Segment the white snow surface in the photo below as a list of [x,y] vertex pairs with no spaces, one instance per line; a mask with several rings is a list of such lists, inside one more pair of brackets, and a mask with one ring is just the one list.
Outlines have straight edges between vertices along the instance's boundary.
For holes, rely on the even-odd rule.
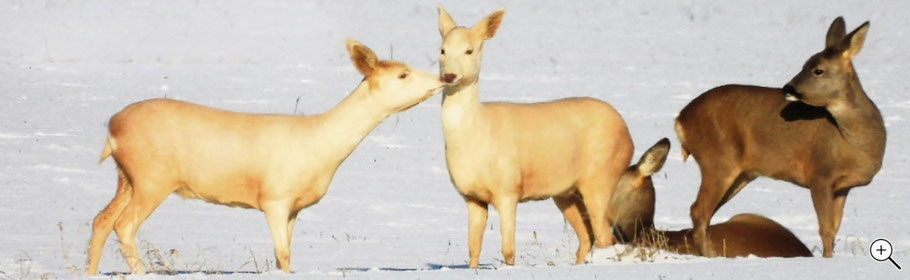
[[[715,259],[661,253],[646,262],[616,255],[624,246],[596,249],[587,265],[573,265],[577,239],[551,201],[522,203],[518,210],[515,267],[501,264],[498,218],[492,210],[478,270],[467,269],[467,213],[462,199],[455,191],[446,172],[438,95],[385,121],[370,134],[339,169],[324,200],[301,212],[292,239],[291,275],[276,272],[271,239],[262,212],[220,206],[171,196],[141,226],[137,240],[142,253],[163,255],[160,265],[182,272],[174,277],[154,273],[143,278],[481,279],[907,279],[908,273],[868,257],[869,242],[887,237],[895,247],[894,260],[910,267],[910,195],[907,191],[910,121],[910,51],[910,1],[702,1],[442,1],[459,25],[471,25],[500,6],[507,11],[495,38],[485,42],[480,96],[485,101],[535,102],[573,96],[590,96],[612,103],[626,119],[636,145],[636,156],[664,136],[674,144],[667,165],[654,177],[658,195],[656,223],[662,229],[690,228],[689,209],[699,187],[697,163],[682,163],[672,119],[691,99],[714,86],[735,83],[780,87],[799,71],[806,58],[822,49],[826,30],[835,16],[844,15],[849,31],[868,19],[872,23],[864,48],[853,61],[867,93],[878,104],[887,123],[888,143],[882,170],[870,185],[851,191],[832,258],[764,259],[757,258]],[[343,45],[346,36],[362,41],[380,55],[434,72],[439,70],[436,1],[164,1],[0,0],[0,279],[81,278],[92,219],[113,197],[117,180],[112,159],[97,165],[109,117],[126,105],[145,99],[164,96],[235,111],[281,113],[299,113],[320,113],[340,101],[363,77],[353,69]],[[715,215],[714,223],[746,211],[762,214],[784,224],[820,256],[816,216],[807,190],[784,182],[762,179],[754,181]],[[101,260],[102,279],[128,270],[118,251],[116,236],[110,235]]]

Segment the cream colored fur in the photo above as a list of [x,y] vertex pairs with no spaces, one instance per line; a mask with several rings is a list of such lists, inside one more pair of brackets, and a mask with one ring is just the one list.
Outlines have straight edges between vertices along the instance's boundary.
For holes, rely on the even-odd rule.
[[552,197],[578,235],[577,263],[582,263],[591,248],[591,234],[600,248],[613,243],[610,232],[608,206],[615,185],[631,159],[633,146],[628,130],[621,116],[607,103],[593,98],[571,98],[535,104],[497,103],[480,103],[478,96],[478,81],[484,40],[492,38],[502,19],[503,9],[492,13],[470,28],[458,27],[446,11],[439,6],[439,27],[443,41],[440,53],[440,75],[455,82],[445,87],[442,108],[442,119],[446,150],[446,160],[451,179],[457,190],[465,199],[469,216],[469,267],[476,268],[488,212],[488,204],[492,204],[499,213],[503,252],[505,264],[514,264],[514,228],[517,202],[545,199]]
[[291,234],[298,211],[316,203],[324,196],[337,168],[371,130],[390,115],[415,105],[438,91],[444,84],[438,76],[394,61],[379,61],[371,50],[358,42],[349,39],[345,44],[356,68],[366,76],[351,94],[335,107],[322,114],[309,116],[236,113],[169,99],[152,99],[129,105],[109,119],[109,134],[100,160],[112,155],[116,162],[120,180],[115,198],[95,218],[88,253],[87,275],[95,275],[105,240],[113,229],[120,239],[120,250],[132,273],[143,274],[145,270],[135,246],[134,239],[139,226],[167,195],[175,192],[185,198],[197,198],[213,203],[264,211],[273,238],[277,265],[285,272],[289,271]]

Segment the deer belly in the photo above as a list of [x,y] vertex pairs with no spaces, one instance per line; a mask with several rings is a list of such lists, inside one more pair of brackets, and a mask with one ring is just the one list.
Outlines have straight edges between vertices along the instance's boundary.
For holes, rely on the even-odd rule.
[[259,198],[259,189],[258,184],[248,181],[231,184],[227,183],[219,186],[215,185],[190,185],[183,183],[180,186],[175,192],[180,196],[184,198],[203,200],[210,203],[234,207],[259,209],[258,196]]
[[526,201],[547,199],[553,196],[563,193],[574,185],[574,179],[569,177],[567,173],[547,172],[522,172],[521,191],[521,201]]

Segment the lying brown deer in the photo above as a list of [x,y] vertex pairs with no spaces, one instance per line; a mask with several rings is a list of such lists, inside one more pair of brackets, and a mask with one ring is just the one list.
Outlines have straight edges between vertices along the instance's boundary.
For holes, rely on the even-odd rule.
[[[672,231],[654,230],[653,219],[655,212],[655,191],[651,175],[660,170],[666,160],[670,145],[669,139],[664,138],[643,154],[638,163],[629,167],[622,176],[613,195],[610,207],[614,215],[613,226],[614,234],[619,242],[643,246],[666,242],[666,250],[682,254],[698,254],[693,242],[692,229]],[[721,256],[738,257],[753,255],[761,257],[807,257],[812,255],[809,249],[790,231],[776,222],[763,216],[747,213],[734,216],[726,222],[710,225],[707,229],[715,251]]]
[[682,146],[683,159],[690,153],[699,164],[702,180],[696,201],[692,205],[690,214],[694,225],[694,241],[701,255],[715,256],[716,252],[707,228],[714,213],[748,183],[761,175],[790,182],[809,189],[817,215],[824,257],[832,257],[834,238],[840,224],[846,198],[851,188],[868,185],[881,167],[885,146],[886,132],[880,112],[863,90],[851,60],[861,49],[869,27],[868,21],[849,34],[845,34],[844,20],[839,17],[829,27],[824,50],[810,57],[801,70],[783,89],[736,85],[726,85],[708,91],[696,98],[682,110],[676,120],[675,128]]
[[404,110],[428,98],[444,86],[439,76],[415,69],[397,61],[380,61],[370,49],[358,42],[348,39],[346,46],[354,65],[365,77],[351,94],[335,107],[324,113],[310,116],[236,113],[169,99],[153,99],[131,104],[112,116],[109,122],[109,134],[100,160],[112,155],[117,165],[119,181],[115,198],[94,218],[93,231],[88,250],[87,274],[95,275],[106,237],[114,230],[119,238],[121,252],[132,273],[143,274],[145,270],[135,246],[134,238],[140,225],[168,195],[175,192],[185,198],[194,198],[217,204],[256,209],[264,212],[272,235],[278,269],[289,272],[291,233],[299,211],[319,201],[325,194],[336,170],[367,134],[391,114]]

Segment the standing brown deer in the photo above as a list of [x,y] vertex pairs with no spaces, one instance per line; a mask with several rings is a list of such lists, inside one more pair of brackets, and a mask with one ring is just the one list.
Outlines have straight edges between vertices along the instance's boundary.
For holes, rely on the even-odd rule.
[[699,164],[702,180],[696,201],[691,208],[695,243],[702,256],[716,256],[707,227],[714,213],[748,183],[760,175],[790,182],[809,189],[817,215],[824,257],[832,257],[834,238],[840,224],[846,198],[851,188],[868,185],[880,169],[885,148],[886,132],[880,112],[863,90],[851,60],[861,49],[869,27],[868,21],[846,36],[843,19],[839,16],[831,25],[827,34],[824,50],[810,57],[801,70],[783,89],[736,85],[726,85],[707,91],[695,99],[682,110],[676,120],[675,128],[682,146],[683,159],[690,153]]
[[[670,147],[669,139],[664,138],[643,154],[638,163],[629,167],[623,174],[617,186],[610,205],[613,216],[613,228],[614,234],[619,242],[643,246],[661,246],[664,241],[668,251],[683,254],[698,254],[693,242],[691,229],[687,229],[672,231],[654,230],[653,221],[655,210],[655,191],[651,175],[660,170],[664,163]],[[731,257],[742,257],[752,255],[760,257],[805,257],[812,256],[811,251],[790,231],[775,221],[759,215],[745,213],[736,215],[727,221],[709,226],[707,230],[712,241],[714,250],[722,256]]]

